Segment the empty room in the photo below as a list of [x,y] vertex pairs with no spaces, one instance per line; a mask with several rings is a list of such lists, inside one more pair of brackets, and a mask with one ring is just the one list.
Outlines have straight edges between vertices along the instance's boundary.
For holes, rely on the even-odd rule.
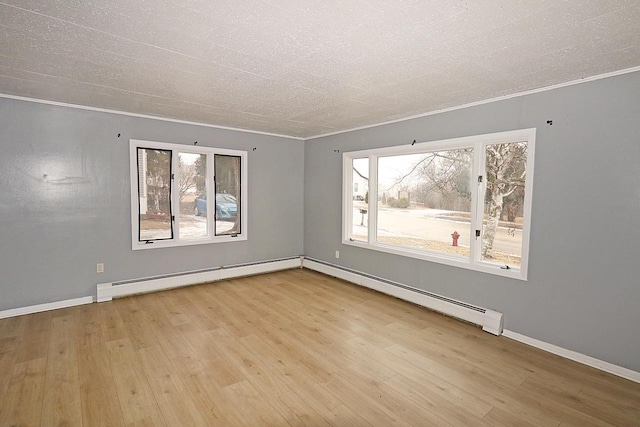
[[640,426],[640,4],[637,0],[469,1],[83,0],[0,0],[0,426]]

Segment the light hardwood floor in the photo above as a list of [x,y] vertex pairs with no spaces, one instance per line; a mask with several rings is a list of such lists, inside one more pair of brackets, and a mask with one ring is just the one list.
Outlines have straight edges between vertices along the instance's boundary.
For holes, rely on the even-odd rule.
[[535,349],[503,337],[492,336],[475,327],[381,294],[307,270],[293,270],[114,300],[109,302],[0,320],[0,425],[143,426],[249,425],[298,426],[472,426],[476,425],[537,426],[640,425],[640,385]]

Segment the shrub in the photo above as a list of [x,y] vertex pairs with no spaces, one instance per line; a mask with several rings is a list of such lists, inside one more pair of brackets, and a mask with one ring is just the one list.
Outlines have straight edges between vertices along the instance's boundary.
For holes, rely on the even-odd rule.
[[408,208],[410,204],[409,199],[407,198],[403,198],[397,199],[393,197],[389,197],[388,199],[387,197],[387,204],[389,207],[398,208]]

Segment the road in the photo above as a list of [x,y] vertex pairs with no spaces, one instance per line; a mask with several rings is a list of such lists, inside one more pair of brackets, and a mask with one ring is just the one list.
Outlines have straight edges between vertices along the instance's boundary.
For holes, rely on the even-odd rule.
[[[452,239],[451,235],[455,230],[461,235],[457,243],[462,246],[468,246],[471,233],[469,222],[448,220],[438,216],[452,212],[433,209],[403,209],[379,208],[378,213],[378,235],[393,235],[403,237],[412,237],[451,243]],[[505,227],[498,227],[493,248],[497,252],[520,255],[522,240],[522,231],[518,229],[509,229]],[[359,208],[355,208],[353,216],[354,220],[354,234],[366,234],[365,227],[360,227],[361,217]]]

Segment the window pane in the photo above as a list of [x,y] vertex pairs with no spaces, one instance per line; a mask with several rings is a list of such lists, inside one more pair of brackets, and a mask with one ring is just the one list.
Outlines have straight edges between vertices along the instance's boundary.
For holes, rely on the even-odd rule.
[[240,180],[241,172],[241,156],[215,155],[215,235],[231,235],[241,233],[241,216],[240,218],[241,184]]
[[352,180],[353,184],[352,205],[352,230],[351,237],[353,240],[368,241],[368,227],[369,223],[368,219],[369,179],[369,158],[362,158],[360,159],[353,159],[352,166],[353,172],[353,176]]
[[137,148],[139,208],[139,241],[169,239],[173,237],[171,214],[171,150],[165,150]]
[[[470,186],[472,162],[472,149],[454,150],[384,157],[378,158],[378,215],[377,242],[453,255],[469,256],[469,242],[471,226],[471,197]],[[454,241],[453,235],[458,236]]]
[[527,150],[527,144],[522,142],[487,145],[486,150],[486,189],[484,197],[484,211],[481,260],[514,266],[520,266],[522,254],[522,230],[524,205]]
[[193,153],[178,153],[179,165],[179,212],[180,216],[179,227],[179,238],[193,238],[204,237],[208,236],[207,223],[206,178],[206,155]]

